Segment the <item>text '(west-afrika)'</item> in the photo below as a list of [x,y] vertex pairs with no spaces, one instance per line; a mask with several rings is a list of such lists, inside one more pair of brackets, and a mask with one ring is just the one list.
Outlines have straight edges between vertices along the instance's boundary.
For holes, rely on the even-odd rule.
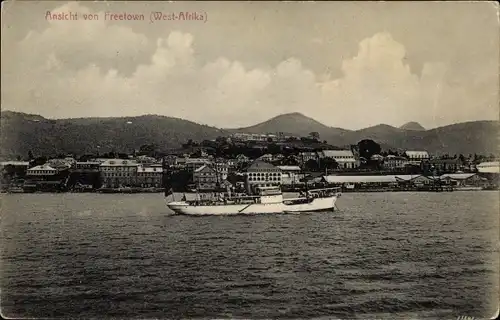
[[129,13],[125,12],[119,13],[108,12],[92,13],[70,12],[53,12],[47,11],[45,17],[46,20],[64,21],[78,21],[76,20],[91,21],[103,20],[110,21],[148,21],[152,23],[154,22],[167,21],[195,21],[206,22],[208,18],[207,12],[165,12],[155,11],[148,14],[138,13]]

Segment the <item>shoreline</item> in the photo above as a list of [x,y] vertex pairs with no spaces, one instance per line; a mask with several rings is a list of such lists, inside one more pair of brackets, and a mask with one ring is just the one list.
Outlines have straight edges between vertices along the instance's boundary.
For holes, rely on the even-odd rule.
[[[93,191],[80,192],[68,191],[12,191],[1,191],[0,194],[163,194],[164,191],[116,191],[109,192]],[[341,193],[396,193],[406,192],[415,193],[417,192],[436,193],[464,192],[466,191],[470,192],[489,191],[499,191],[499,189],[469,188],[458,188],[451,190],[352,190],[346,191],[348,190],[341,191]],[[178,192],[174,193],[179,195],[186,194],[196,194],[193,192]],[[285,194],[292,194],[298,192],[282,192]]]

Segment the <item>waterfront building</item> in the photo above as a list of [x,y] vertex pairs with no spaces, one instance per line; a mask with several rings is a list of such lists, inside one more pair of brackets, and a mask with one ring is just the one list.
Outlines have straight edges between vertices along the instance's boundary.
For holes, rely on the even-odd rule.
[[281,170],[277,167],[271,164],[261,160],[256,160],[249,166],[246,172],[246,178],[245,182],[246,188],[248,193],[254,193],[257,187],[261,187],[280,186],[282,183],[282,174]]
[[66,167],[59,168],[55,168],[47,163],[45,164],[36,166],[31,168],[27,170],[26,179],[24,180],[23,189],[33,191],[39,190],[46,191],[54,191],[61,190],[65,184],[69,175],[65,174],[69,172]]
[[331,175],[327,176],[323,176],[322,182],[332,186],[342,186],[353,189],[356,188],[385,187],[395,187],[399,185],[412,185],[417,186],[428,185],[434,183],[434,179],[420,175],[387,175],[365,176],[340,176]]
[[207,165],[203,165],[203,166],[196,169],[193,173],[193,182],[198,190],[215,190],[217,186],[217,182],[222,182],[217,179],[217,175],[215,170],[211,166]]
[[477,174],[473,173],[458,173],[454,174],[445,174],[440,176],[440,180],[445,181],[450,184],[457,187],[468,187],[472,186],[477,187],[482,187],[488,184],[487,179],[482,177]]
[[111,188],[115,188],[128,186],[132,186],[137,184],[137,175],[138,169],[140,165],[134,160],[114,159],[105,159],[107,160],[100,164],[100,170],[103,187]]
[[163,169],[160,164],[160,167],[156,166],[152,166],[148,167],[144,166],[138,166],[137,171],[136,186],[147,188],[153,187],[158,188],[162,186]]

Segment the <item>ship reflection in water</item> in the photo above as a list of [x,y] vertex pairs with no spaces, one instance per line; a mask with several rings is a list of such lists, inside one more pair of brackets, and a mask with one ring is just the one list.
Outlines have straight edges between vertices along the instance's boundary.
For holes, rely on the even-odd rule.
[[1,305],[3,315],[8,317],[121,318],[178,318],[215,317],[236,318],[314,318],[367,319],[372,318],[455,319],[459,316],[489,317],[496,311],[498,300],[498,249],[495,242],[498,238],[498,194],[490,191],[464,192],[446,193],[345,193],[337,200],[338,211],[315,213],[192,217],[167,214],[163,194],[10,194],[2,196],[2,250]]

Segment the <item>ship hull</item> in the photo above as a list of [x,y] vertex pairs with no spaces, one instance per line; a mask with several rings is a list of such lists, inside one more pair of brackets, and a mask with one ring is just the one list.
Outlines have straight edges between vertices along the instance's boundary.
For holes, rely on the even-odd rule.
[[202,216],[207,215],[233,215],[254,214],[277,213],[284,213],[283,209],[284,205],[282,203],[264,204],[257,203],[253,204],[239,204],[217,205],[193,205],[183,202],[173,202],[166,205],[177,214]]
[[284,213],[293,213],[306,212],[329,211],[333,211],[334,209],[337,198],[336,196],[331,196],[333,197],[317,198],[313,199],[310,203],[299,204],[285,205],[283,209]]
[[293,213],[308,212],[329,211],[333,211],[337,197],[333,196],[334,197],[316,198],[312,201],[308,203],[298,204],[272,203],[231,204],[223,205],[193,205],[186,202],[172,202],[167,204],[168,207],[177,214],[201,216],[212,215],[233,215],[256,214],[270,214]]

